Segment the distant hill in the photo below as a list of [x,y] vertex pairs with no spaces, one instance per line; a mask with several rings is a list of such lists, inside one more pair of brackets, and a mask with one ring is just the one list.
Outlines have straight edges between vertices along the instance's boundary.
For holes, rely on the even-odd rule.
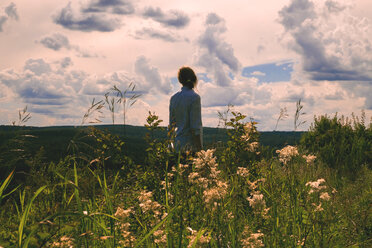
[[[85,126],[81,127],[67,126],[35,127],[0,126],[0,155],[9,148],[9,141],[13,138],[20,135],[26,135],[26,141],[31,153],[36,153],[42,147],[44,147],[46,159],[57,162],[61,158],[67,155],[67,148],[71,140],[75,137],[86,135],[85,130],[89,127]],[[143,154],[147,146],[144,138],[148,130],[142,126],[136,126],[126,125],[125,134],[124,133],[123,125],[96,125],[97,128],[109,131],[110,133],[118,135],[125,143],[126,154],[139,162],[142,162],[137,154]],[[272,149],[278,149],[288,144],[290,145],[297,144],[304,132],[260,132],[260,143]],[[226,130],[219,128],[204,127],[203,132],[205,148],[210,147],[217,143],[225,143],[227,140]],[[161,131],[154,134],[154,138],[166,138],[166,131]]]

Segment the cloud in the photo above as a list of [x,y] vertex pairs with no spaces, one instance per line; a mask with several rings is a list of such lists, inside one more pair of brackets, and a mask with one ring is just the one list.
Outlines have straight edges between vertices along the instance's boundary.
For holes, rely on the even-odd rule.
[[19,17],[17,11],[16,5],[12,2],[10,5],[5,8],[5,12],[8,16],[10,18],[15,20],[19,20]]
[[184,39],[173,33],[168,31],[164,31],[158,30],[151,28],[142,28],[141,30],[137,30],[134,37],[137,39],[159,39],[168,42],[172,42],[189,41]]
[[342,88],[348,92],[348,95],[352,95],[353,97],[358,98],[364,99],[364,108],[369,109],[367,110],[372,110],[372,81],[368,81],[370,82],[340,82]]
[[87,32],[95,31],[106,32],[111,32],[121,27],[121,22],[118,18],[109,16],[105,13],[81,13],[83,12],[78,13],[74,12],[71,6],[71,1],[67,6],[60,10],[53,18],[55,23],[60,25],[68,29],[73,30],[77,30]]
[[239,93],[243,93],[235,90],[234,88],[230,87],[220,87],[216,85],[214,85],[210,83],[206,83],[201,92],[202,98],[202,106],[206,108],[212,107],[216,107],[227,106],[232,103],[235,106],[239,106],[245,104],[239,96]]
[[207,17],[205,22],[206,28],[203,33],[199,37],[197,42],[198,46],[198,51],[195,56],[196,64],[206,69],[206,71],[212,75],[215,81],[218,85],[225,86],[229,85],[231,80],[228,75],[228,72],[238,73],[241,67],[240,63],[234,54],[234,51],[230,43],[229,45],[222,36],[226,31],[225,21],[220,17],[214,13],[210,13]]
[[6,22],[8,19],[6,16],[0,16],[0,32],[4,31],[3,30],[3,26]]
[[[28,59],[25,63],[23,71],[18,72],[14,70],[6,70],[0,71],[0,82],[10,88],[24,103],[35,105],[57,106],[68,105],[77,92],[72,84],[76,83],[76,73],[75,75],[69,72],[64,72],[59,70],[55,70],[53,64],[45,62],[43,59]],[[60,62],[61,66],[67,67],[71,63],[72,63],[70,58],[65,58]]]
[[144,88],[150,89],[153,88],[157,89],[160,92],[164,94],[168,94],[171,92],[172,88],[171,84],[170,79],[166,78],[162,78],[162,77],[159,72],[158,69],[150,65],[149,61],[146,57],[142,56],[139,56],[136,61],[135,64],[135,72],[138,76],[142,77],[142,79],[144,83],[142,86],[146,86]]
[[299,54],[301,59],[301,71],[311,79],[319,81],[324,80],[334,81],[338,80],[355,81],[372,81],[372,43],[368,33],[370,25],[369,20],[352,16],[349,5],[330,0],[320,2],[320,4],[315,4],[313,0],[291,0],[290,4],[282,8],[279,14],[279,21],[285,29],[285,35],[291,39],[288,45],[289,48]]
[[259,71],[252,71],[254,72],[250,73],[250,75],[255,76],[263,76],[267,75],[263,72]]
[[42,59],[30,59],[26,61],[24,68],[25,71],[29,70],[30,71],[36,75],[39,76],[42,74],[45,74],[51,72],[51,68],[49,64],[47,63]]
[[19,20],[19,17],[17,11],[16,6],[12,1],[6,8],[5,6],[4,12],[6,13],[2,14],[0,12],[0,32],[4,31],[3,30],[3,27],[5,24],[9,19]]
[[96,13],[103,12],[117,14],[122,15],[126,15],[133,14],[135,11],[133,4],[129,1],[117,0],[92,0],[84,7],[83,7],[82,11],[88,13]]
[[66,68],[72,65],[73,65],[73,63],[70,57],[66,57],[64,58],[59,62],[61,66],[61,68]]
[[70,49],[71,47],[69,41],[67,37],[59,33],[55,33],[50,36],[47,36],[41,39],[40,42],[40,43],[46,47],[56,51],[60,50],[62,48]]
[[343,100],[344,98],[344,92],[343,92],[339,90],[333,93],[327,93],[324,97],[325,100],[332,100],[330,101]]
[[150,18],[155,21],[165,26],[170,27],[179,28],[183,28],[189,24],[190,20],[190,18],[183,12],[176,10],[171,10],[165,13],[159,8],[147,7],[143,12],[143,17],[148,18]]
[[111,72],[99,77],[95,75],[84,75],[83,86],[79,93],[92,96],[103,96],[107,92],[115,85],[123,91],[128,88],[131,83],[135,85],[135,91],[129,94],[140,94],[144,96],[153,94],[160,95],[168,94],[172,91],[172,86],[169,78],[161,75],[156,67],[152,66],[147,58],[143,56],[139,56],[134,63],[134,72],[120,71]]
[[62,34],[58,33],[56,33],[49,35],[45,36],[38,41],[35,42],[42,44],[45,47],[51,49],[55,51],[59,51],[63,48],[68,50],[72,50],[76,51],[78,57],[91,58],[95,58],[100,56],[97,55],[85,50],[80,47],[79,46],[70,44],[68,37]]

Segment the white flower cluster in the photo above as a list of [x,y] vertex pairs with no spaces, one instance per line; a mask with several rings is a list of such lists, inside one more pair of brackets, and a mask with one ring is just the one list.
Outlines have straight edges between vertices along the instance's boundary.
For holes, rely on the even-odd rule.
[[140,192],[140,196],[138,198],[140,202],[140,204],[139,205],[143,212],[144,213],[146,213],[151,211],[155,214],[153,215],[160,216],[161,214],[162,206],[156,201],[154,201],[151,199],[153,195],[152,192],[144,190]]
[[250,174],[249,170],[247,168],[243,167],[238,167],[237,170],[237,175],[241,176],[242,177],[247,178]]
[[249,227],[250,226],[246,226],[242,234],[243,234],[244,239],[241,240],[241,244],[243,248],[251,248],[264,247],[264,245],[262,241],[262,237],[265,235],[259,231],[256,233],[254,233],[250,232]]
[[211,205],[216,206],[218,201],[226,196],[228,191],[228,185],[226,181],[222,179],[220,175],[221,171],[218,169],[218,165],[214,156],[213,157],[214,150],[210,149],[206,151],[201,151],[196,154],[197,157],[193,160],[194,171],[189,174],[188,179],[190,183],[199,187],[203,190],[203,197],[204,201],[208,206]]
[[[153,213],[154,218],[150,221],[152,226],[154,226],[167,216],[167,213],[162,214],[163,210],[163,207],[156,201],[152,200],[153,196],[152,192],[144,190],[140,192],[140,194],[138,198],[140,203],[139,205],[143,213]],[[166,233],[163,229],[159,228],[154,233],[154,242],[161,246],[165,244],[166,244]]]
[[305,185],[310,187],[311,188],[309,192],[309,194],[311,194],[315,192],[319,192],[319,191],[327,188],[328,187],[324,185],[320,185],[325,183],[325,179],[321,178],[316,181],[311,182],[311,181],[306,183]]
[[114,216],[120,220],[120,223],[118,224],[120,231],[120,233],[123,239],[118,242],[125,247],[129,247],[134,244],[136,240],[134,236],[132,236],[132,234],[129,229],[130,228],[130,224],[127,220],[132,212],[134,211],[130,208],[125,210],[123,208],[119,207],[118,207],[114,215]]
[[[208,247],[207,244],[209,244],[211,238],[210,237],[210,236],[204,234],[200,236],[198,240],[197,239],[198,235],[198,231],[191,229],[193,228],[187,227],[187,229],[192,233],[186,237],[189,241],[188,248],[195,247],[204,247],[204,246]],[[196,242],[198,243],[195,243]]]
[[314,155],[310,155],[312,154],[308,155],[304,155],[302,156],[306,161],[307,164],[310,164],[314,162],[314,161],[317,157]]
[[292,158],[293,157],[298,155],[299,154],[297,148],[298,147],[287,145],[289,146],[287,146],[280,150],[278,150],[275,152],[279,154],[279,159],[282,163],[286,165]]
[[50,246],[52,247],[67,248],[71,248],[75,247],[73,245],[73,241],[74,239],[70,237],[66,236],[62,236],[59,241],[60,242],[52,242],[54,243]]
[[247,182],[249,183],[249,187],[252,191],[251,196],[246,199],[249,201],[249,204],[252,208],[256,214],[262,214],[262,217],[267,218],[268,218],[268,212],[270,209],[271,208],[266,208],[266,202],[265,202],[263,194],[258,190],[257,191],[258,183],[262,182],[263,184],[265,181],[264,177],[253,182]]
[[244,129],[244,133],[241,137],[241,140],[247,143],[247,145],[244,149],[251,152],[255,152],[257,154],[261,153],[258,151],[259,145],[260,144],[256,141],[254,141],[255,137],[251,134],[257,133],[257,131],[254,125],[254,122],[249,122],[245,124],[243,128]]
[[[306,183],[305,185],[309,187],[310,187],[309,194],[319,193],[319,199],[323,200],[324,201],[329,201],[331,197],[330,196],[328,193],[329,192],[321,191],[327,189],[327,186],[325,185],[321,185],[325,183],[325,179],[321,178],[316,181],[311,181]],[[322,206],[322,202],[319,202],[319,204],[313,203],[311,204],[314,206],[314,210],[315,212],[319,212],[324,210]]]

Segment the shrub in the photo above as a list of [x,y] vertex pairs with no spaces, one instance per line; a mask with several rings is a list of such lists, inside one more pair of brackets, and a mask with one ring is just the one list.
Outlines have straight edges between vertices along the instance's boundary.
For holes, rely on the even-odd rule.
[[341,173],[341,174],[353,176],[361,167],[364,164],[371,166],[372,158],[371,154],[372,142],[372,127],[371,123],[367,128],[364,122],[364,113],[359,121],[359,118],[353,115],[352,121],[343,117],[339,118],[337,114],[332,118],[326,115],[314,119],[314,122],[310,128],[309,132],[305,133],[301,139],[300,143],[301,147],[311,153],[316,153],[318,158],[325,164]]

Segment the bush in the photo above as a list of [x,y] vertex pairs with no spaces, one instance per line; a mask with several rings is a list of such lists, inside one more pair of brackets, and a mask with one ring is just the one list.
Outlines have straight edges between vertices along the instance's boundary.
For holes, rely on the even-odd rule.
[[363,112],[361,120],[353,115],[352,121],[343,117],[339,118],[336,114],[332,119],[326,115],[314,119],[314,122],[310,128],[309,132],[305,133],[301,139],[300,144],[303,149],[311,153],[315,153],[322,162],[330,167],[336,169],[340,174],[354,176],[356,172],[360,169],[363,164],[371,166],[372,158],[371,154],[372,142],[372,127],[371,123],[367,128],[364,122],[364,115]]

